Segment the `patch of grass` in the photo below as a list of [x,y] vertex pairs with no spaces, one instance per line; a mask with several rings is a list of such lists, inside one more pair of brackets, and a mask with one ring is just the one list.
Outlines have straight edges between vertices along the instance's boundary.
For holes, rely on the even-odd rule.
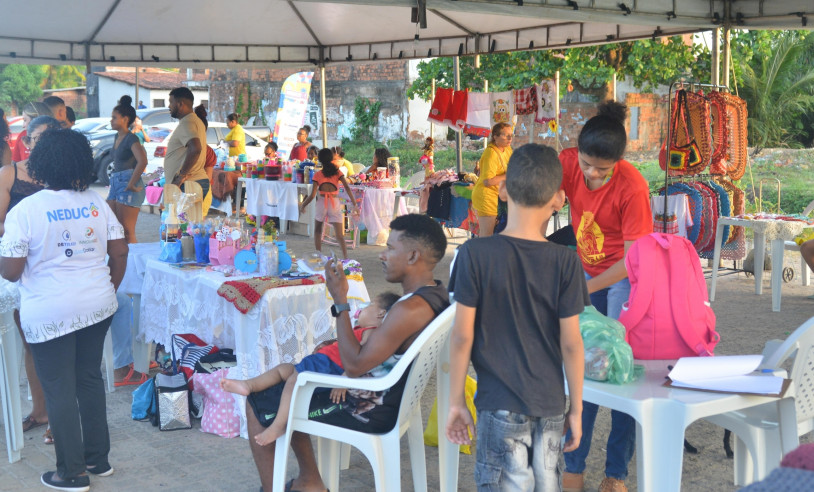
[[[773,213],[777,211],[777,180],[780,180],[780,206],[783,213],[801,213],[814,198],[814,149],[766,149],[757,156],[750,156],[751,171],[747,166],[747,171],[741,180],[735,183],[745,191],[747,202],[746,206],[747,212],[763,211]],[[657,158],[632,163],[649,182],[651,193],[664,185],[664,172],[659,166]],[[762,206],[758,203],[761,181],[763,181]]]
[[[421,142],[414,142],[403,139],[391,140],[387,146],[393,156],[399,157],[401,177],[407,177],[423,169],[419,162],[419,160],[423,154]],[[375,149],[385,145],[381,143],[358,143],[350,141],[343,141],[342,147],[345,152],[345,158],[353,162],[361,163],[367,166],[371,165]],[[435,169],[438,170],[456,167],[456,152],[454,146],[447,148],[438,148],[434,154],[434,161]],[[464,149],[463,156],[463,171],[471,172],[482,151],[473,151]]]

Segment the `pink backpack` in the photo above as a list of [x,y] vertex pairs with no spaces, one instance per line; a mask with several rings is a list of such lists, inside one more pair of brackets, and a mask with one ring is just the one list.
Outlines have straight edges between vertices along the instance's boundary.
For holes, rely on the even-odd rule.
[[660,359],[674,359],[687,356],[711,356],[720,336],[715,330],[716,317],[708,302],[707,288],[698,256],[691,242],[679,236],[660,233],[653,233],[636,240],[629,249],[625,261],[631,286],[630,298],[623,308],[619,320],[626,328],[626,339],[632,347],[634,358],[647,360]]

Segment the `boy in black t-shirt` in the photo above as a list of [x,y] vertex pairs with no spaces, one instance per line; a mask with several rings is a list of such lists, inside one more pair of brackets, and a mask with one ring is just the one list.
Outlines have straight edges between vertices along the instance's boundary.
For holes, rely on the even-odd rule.
[[[508,221],[505,230],[498,235],[469,241],[459,249],[449,288],[458,304],[451,342],[451,397],[446,434],[451,443],[470,444],[470,431],[475,434],[474,424],[465,403],[464,387],[470,356],[478,377],[478,391],[475,403],[478,413],[477,433],[480,437],[477,452],[475,475],[479,490],[560,490],[561,439],[566,429],[571,428],[571,438],[565,445],[565,451],[574,450],[580,442],[584,356],[578,316],[590,302],[581,263],[577,255],[566,247],[545,241],[544,234],[550,216],[563,206],[562,168],[556,152],[548,147],[530,144],[516,150],[509,161],[505,182],[500,184],[499,197],[508,202]],[[563,364],[568,381],[572,405],[565,416]]]

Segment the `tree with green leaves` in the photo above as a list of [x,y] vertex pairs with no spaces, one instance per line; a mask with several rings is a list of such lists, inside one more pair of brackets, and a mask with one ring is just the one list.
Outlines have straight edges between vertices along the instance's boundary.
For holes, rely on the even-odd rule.
[[814,55],[814,37],[807,31],[738,31],[733,37],[733,66],[739,95],[746,100],[749,115],[748,122],[749,143],[758,150],[768,147],[800,147],[808,138],[810,115],[814,110],[814,67],[811,62]]
[[[634,86],[646,92],[654,90],[658,85],[667,84],[689,72],[694,76],[709,79],[710,55],[704,46],[685,43],[679,35],[674,37],[574,48],[562,50],[527,51],[481,55],[479,69],[474,68],[474,56],[460,58],[461,87],[478,90],[483,87],[483,82],[488,79],[490,90],[499,91],[528,87],[546,78],[553,78],[556,71],[560,71],[563,91],[570,85],[583,93],[593,94],[603,99],[615,71],[619,80],[631,78]],[[432,99],[431,82],[434,78],[438,87],[453,87],[453,62],[452,58],[438,58],[419,63],[418,69],[419,75],[406,93],[409,98]]]
[[40,85],[44,75],[41,66],[33,65],[25,65],[15,64],[13,65],[0,65],[0,106],[7,108],[15,106],[19,112],[26,103],[37,100],[43,94]]
[[42,89],[60,89],[77,87],[85,85],[86,76],[82,67],[70,65],[43,65],[44,77],[41,85]]

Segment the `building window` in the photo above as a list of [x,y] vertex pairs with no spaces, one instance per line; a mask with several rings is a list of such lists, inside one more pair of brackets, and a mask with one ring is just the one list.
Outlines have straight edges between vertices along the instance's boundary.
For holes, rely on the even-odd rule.
[[628,136],[629,140],[639,140],[639,112],[640,108],[638,106],[634,106],[630,108],[630,128]]
[[165,107],[165,103],[164,99],[153,99],[153,101],[152,106],[155,108],[161,108]]

